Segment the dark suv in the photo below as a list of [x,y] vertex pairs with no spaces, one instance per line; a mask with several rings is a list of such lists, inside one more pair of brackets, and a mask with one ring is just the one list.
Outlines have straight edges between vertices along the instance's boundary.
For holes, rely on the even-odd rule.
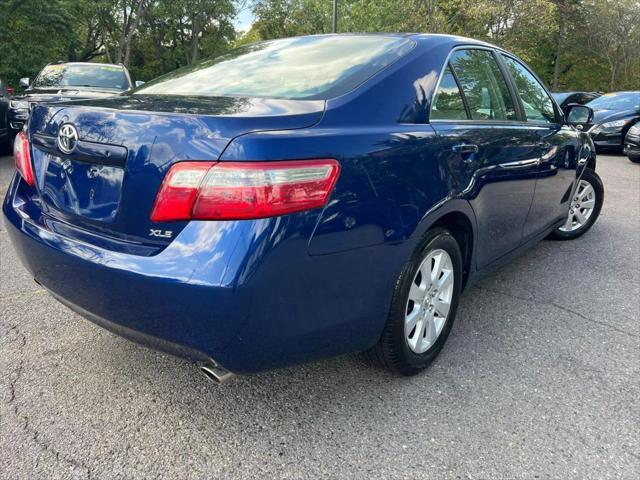
[[20,86],[25,89],[22,95],[12,98],[7,115],[9,124],[11,137],[21,130],[34,104],[45,102],[101,98],[112,96],[131,89],[133,85],[128,71],[123,65],[75,62],[50,64],[46,65],[31,84],[28,77],[20,80]]

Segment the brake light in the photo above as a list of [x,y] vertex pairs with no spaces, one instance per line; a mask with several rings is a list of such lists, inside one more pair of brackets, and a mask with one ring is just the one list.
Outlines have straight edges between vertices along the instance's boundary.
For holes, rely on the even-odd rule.
[[32,166],[29,147],[29,143],[26,134],[21,130],[16,136],[14,142],[14,159],[16,168],[27,184],[31,186],[35,186],[35,178]]
[[261,218],[283,215],[325,206],[338,177],[340,169],[339,162],[331,159],[316,160],[261,162],[181,162],[173,165],[167,174],[157,195],[151,217],[154,222],[194,219],[203,220],[231,220]]

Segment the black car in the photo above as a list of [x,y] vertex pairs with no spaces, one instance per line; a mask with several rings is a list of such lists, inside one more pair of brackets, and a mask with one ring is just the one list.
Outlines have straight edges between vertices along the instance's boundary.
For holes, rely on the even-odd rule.
[[597,149],[605,149],[621,151],[623,147],[623,140],[629,129],[640,120],[640,91],[610,92],[586,104],[594,110],[594,116],[592,122],[585,125],[592,138]]
[[0,78],[0,151],[2,151],[9,139],[8,117],[7,119],[8,112],[10,94],[8,90],[6,82]]
[[640,163],[640,121],[629,128],[626,134],[624,142],[624,152],[632,162],[636,163]]
[[84,99],[94,99],[112,96],[131,89],[133,85],[128,71],[123,65],[73,62],[74,63],[58,63],[46,65],[31,84],[28,77],[20,80],[20,86],[26,89],[22,95],[14,97],[11,101],[8,116],[10,131],[12,136],[22,129],[32,107],[37,103]]
[[584,105],[593,100],[601,96],[603,94],[599,92],[556,92],[551,94],[563,110],[567,105],[572,104],[579,104]]

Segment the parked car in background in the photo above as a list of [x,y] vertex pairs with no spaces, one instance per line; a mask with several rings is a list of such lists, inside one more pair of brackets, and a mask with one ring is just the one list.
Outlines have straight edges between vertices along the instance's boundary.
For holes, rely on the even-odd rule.
[[9,131],[8,114],[9,103],[11,94],[8,90],[6,82],[0,77],[0,154],[9,143],[10,139]]
[[8,116],[12,136],[22,129],[32,107],[40,102],[53,102],[67,100],[102,98],[116,95],[132,88],[131,78],[128,71],[123,65],[74,62],[70,63],[57,63],[46,65],[31,84],[29,78],[20,79],[20,86],[26,90],[11,100]]
[[626,134],[624,144],[624,152],[632,162],[636,163],[640,163],[640,122],[638,122],[631,127],[630,127]]
[[[38,283],[77,313],[121,335],[199,362],[208,377],[221,380],[233,372],[247,373],[355,351],[399,374],[412,375],[424,370],[440,352],[450,332],[461,292],[482,275],[544,238],[573,239],[587,232],[597,219],[604,197],[591,137],[568,124],[543,84],[519,58],[493,45],[456,36],[401,34],[309,36],[268,41],[242,47],[226,55],[178,70],[119,97],[35,106],[26,130],[17,138],[15,155],[18,168],[3,205],[6,228],[19,256]],[[568,112],[589,119],[592,109],[577,105]]]
[[551,94],[563,110],[567,105],[574,103],[583,105],[601,96],[603,94],[599,92],[556,92]]
[[640,91],[608,93],[586,104],[595,111],[592,123],[584,125],[590,134],[597,149],[610,150],[621,152],[623,148],[623,141],[630,127],[640,120]]

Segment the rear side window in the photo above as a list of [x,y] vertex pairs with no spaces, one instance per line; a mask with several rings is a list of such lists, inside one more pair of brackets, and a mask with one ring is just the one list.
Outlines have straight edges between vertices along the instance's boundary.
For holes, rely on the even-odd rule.
[[324,100],[347,93],[410,51],[416,43],[403,37],[375,35],[340,35],[336,36],[312,36],[273,40],[243,46],[225,55],[177,70],[148,83],[136,90],[133,94],[156,95],[211,96],[226,96]]
[[513,78],[522,101],[527,121],[533,122],[552,123],[556,123],[556,116],[552,101],[543,87],[528,69],[514,59],[503,55],[507,68]]
[[447,66],[444,72],[434,100],[430,116],[431,119],[449,120],[452,119],[467,119],[467,115],[462,96],[456,81],[449,66]]
[[471,118],[475,120],[517,120],[513,101],[506,82],[491,51],[478,49],[468,49],[454,52],[450,59],[450,63],[458,79],[471,114]]

